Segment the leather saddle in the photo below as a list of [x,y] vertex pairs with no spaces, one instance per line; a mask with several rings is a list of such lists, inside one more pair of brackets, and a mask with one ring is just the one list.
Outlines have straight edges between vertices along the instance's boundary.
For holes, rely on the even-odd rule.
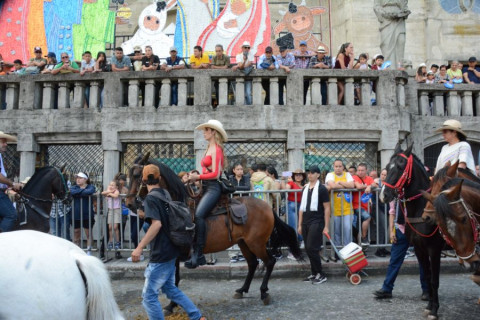
[[246,205],[234,198],[230,198],[227,196],[222,196],[216,207],[214,208],[209,216],[225,215],[230,216],[234,224],[241,225],[246,224],[248,218]]

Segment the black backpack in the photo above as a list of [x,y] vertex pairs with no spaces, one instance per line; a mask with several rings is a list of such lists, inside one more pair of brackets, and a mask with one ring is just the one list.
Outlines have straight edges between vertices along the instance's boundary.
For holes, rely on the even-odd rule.
[[195,225],[192,220],[192,216],[190,211],[186,204],[182,202],[172,200],[169,195],[165,196],[161,192],[153,190],[150,194],[159,199],[164,203],[168,216],[168,223],[164,226],[167,234],[172,243],[178,248],[180,254],[179,256],[180,260],[185,260],[189,257],[193,242],[195,233]]

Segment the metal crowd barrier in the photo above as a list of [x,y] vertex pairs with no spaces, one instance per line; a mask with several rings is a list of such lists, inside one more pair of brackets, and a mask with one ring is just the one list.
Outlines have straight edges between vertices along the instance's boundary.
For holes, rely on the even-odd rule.
[[[113,248],[108,248],[110,227],[114,235],[114,223],[109,227],[107,223],[107,215],[108,211],[107,198],[97,194],[88,197],[88,208],[84,208],[81,202],[80,207],[81,219],[75,222],[74,217],[75,203],[65,204],[59,201],[54,201],[50,219],[51,233],[74,242],[74,225],[79,226],[81,231],[77,244],[85,251],[91,250],[92,255],[103,256],[107,259],[118,252],[130,252],[134,250],[145,234],[143,227],[147,224],[129,209],[127,215],[122,215],[119,227],[120,241],[112,239]],[[291,204],[289,209],[288,193],[293,193],[295,201],[300,199],[302,190],[272,190],[270,191],[238,191],[231,195],[232,197],[247,196],[257,196],[264,195],[264,199],[271,204],[274,211],[283,221],[292,226],[298,226],[298,213],[300,202],[296,205]],[[378,198],[379,189],[372,189],[372,199],[367,203],[371,217],[368,231],[369,247],[380,248],[390,247],[388,224],[388,204],[381,203]],[[348,194],[350,199],[357,196],[361,204],[361,191],[354,189],[337,189],[330,191],[331,199],[340,193]],[[353,206],[347,211],[342,202],[340,220],[343,225],[344,219],[353,219]],[[324,249],[321,254],[326,259],[334,254],[333,250],[324,236]],[[335,225],[334,218],[334,202],[331,200],[331,216],[329,228],[330,234],[334,235]],[[358,230],[356,238],[352,237],[353,242],[361,243],[361,219],[357,219],[356,231]],[[342,228],[338,246],[342,247],[345,236]],[[115,249],[115,242],[120,242],[120,246]],[[123,204],[125,195],[121,195]],[[60,214],[54,215],[60,210]],[[231,248],[227,250],[239,250]]]

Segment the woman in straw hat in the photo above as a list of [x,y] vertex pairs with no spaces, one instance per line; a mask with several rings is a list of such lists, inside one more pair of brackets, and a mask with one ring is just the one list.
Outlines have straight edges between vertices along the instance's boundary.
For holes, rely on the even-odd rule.
[[14,182],[7,178],[7,174],[5,169],[3,160],[2,155],[6,150],[8,142],[15,142],[17,141],[16,137],[6,134],[0,131],[0,221],[0,231],[3,232],[11,231],[15,225],[17,218],[17,214],[15,209],[12,203],[8,197],[5,192],[9,188],[13,188],[14,190],[18,190],[21,188],[21,184]]
[[462,132],[462,126],[460,122],[453,119],[448,119],[443,124],[436,132],[442,132],[443,138],[448,144],[444,145],[438,158],[435,171],[437,171],[443,168],[447,162],[454,163],[458,160],[460,168],[468,168],[475,174],[475,165],[473,156],[470,145],[466,141],[467,136],[463,130]]
[[206,260],[203,254],[203,250],[206,240],[206,226],[205,219],[215,206],[220,198],[221,194],[221,188],[218,180],[222,171],[225,167],[224,152],[223,144],[229,139],[220,121],[213,119],[196,127],[196,130],[203,130],[204,138],[208,141],[208,145],[201,163],[202,169],[202,174],[198,174],[193,172],[189,173],[189,181],[194,182],[201,179],[203,186],[203,195],[196,209],[195,218],[197,240],[194,253],[189,261],[184,262],[187,268],[196,268],[197,266],[206,264]]

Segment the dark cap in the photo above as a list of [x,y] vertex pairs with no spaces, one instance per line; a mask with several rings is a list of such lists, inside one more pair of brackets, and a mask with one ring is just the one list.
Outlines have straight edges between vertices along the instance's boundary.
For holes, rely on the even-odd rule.
[[476,57],[473,56],[469,58],[468,62],[476,62],[477,61]]
[[149,176],[152,175],[153,179],[159,179],[160,177],[160,170],[158,166],[151,164],[146,166],[145,166],[143,170],[143,181],[145,181],[149,180]]
[[265,49],[265,52],[268,53],[272,53],[273,51],[271,46],[267,46]]
[[320,170],[318,166],[317,165],[313,165],[309,167],[308,171],[311,173],[319,173],[320,175]]
[[48,54],[44,57],[55,58],[56,58],[56,54],[53,52],[48,52]]
[[34,48],[34,52],[42,52],[42,51],[41,47],[37,47],[39,46],[35,47]]

